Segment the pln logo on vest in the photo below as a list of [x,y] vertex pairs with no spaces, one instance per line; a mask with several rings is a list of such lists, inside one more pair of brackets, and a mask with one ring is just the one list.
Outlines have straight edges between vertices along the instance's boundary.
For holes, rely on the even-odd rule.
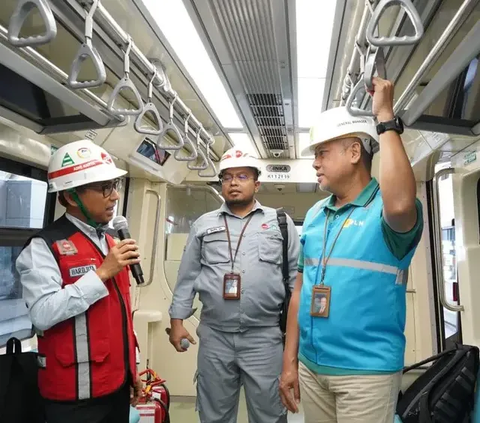
[[344,228],[347,228],[351,226],[361,227],[364,226],[365,222],[366,221],[361,220],[357,220],[349,218],[346,221],[344,224]]

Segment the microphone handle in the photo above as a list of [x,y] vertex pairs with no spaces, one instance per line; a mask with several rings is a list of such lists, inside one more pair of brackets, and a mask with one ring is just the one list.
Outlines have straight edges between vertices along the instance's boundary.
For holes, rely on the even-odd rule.
[[[134,278],[136,279],[137,285],[140,285],[145,283],[141,266],[137,262],[137,264],[130,265],[130,269]],[[123,228],[118,230],[118,233],[120,240],[130,239],[131,237],[129,232],[127,228]]]

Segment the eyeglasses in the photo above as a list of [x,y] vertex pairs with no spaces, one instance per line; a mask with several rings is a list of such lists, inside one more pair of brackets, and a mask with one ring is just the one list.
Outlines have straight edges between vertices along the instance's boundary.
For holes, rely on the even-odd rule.
[[102,192],[104,198],[107,198],[111,196],[114,190],[118,192],[122,187],[122,179],[117,179],[98,183],[94,183],[90,184],[84,186],[84,188],[93,190],[98,192]]
[[250,179],[252,179],[253,178],[245,174],[234,175],[226,174],[221,177],[221,181],[223,184],[227,184],[231,183],[235,178],[238,182],[243,183],[249,180]]

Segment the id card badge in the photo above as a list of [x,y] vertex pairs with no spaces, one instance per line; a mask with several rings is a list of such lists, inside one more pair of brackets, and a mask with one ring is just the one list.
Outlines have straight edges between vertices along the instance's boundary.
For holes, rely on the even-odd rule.
[[229,274],[225,274],[224,278],[223,291],[223,298],[226,300],[240,300],[241,279],[240,274],[231,273]]
[[318,317],[328,318],[329,316],[330,303],[331,293],[331,287],[323,285],[317,285],[313,287],[312,293],[311,312],[311,316]]

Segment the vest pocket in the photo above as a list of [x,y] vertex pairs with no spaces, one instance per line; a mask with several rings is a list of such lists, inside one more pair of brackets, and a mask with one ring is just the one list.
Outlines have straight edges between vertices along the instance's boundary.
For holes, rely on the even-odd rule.
[[98,362],[103,362],[110,353],[110,339],[106,336],[99,337],[97,333],[89,334],[87,328],[87,321],[85,313],[84,313],[73,318],[74,332],[74,337],[73,342],[57,345],[54,349],[54,353],[57,359],[63,367],[68,367],[79,363]]
[[228,242],[226,232],[216,233],[204,236],[202,246],[202,257],[205,262],[209,264],[213,264],[226,263],[230,262]]
[[269,233],[263,232],[258,233],[258,239],[259,257],[260,261],[276,264],[281,264],[282,260],[283,244],[283,239],[280,233],[273,232]]

